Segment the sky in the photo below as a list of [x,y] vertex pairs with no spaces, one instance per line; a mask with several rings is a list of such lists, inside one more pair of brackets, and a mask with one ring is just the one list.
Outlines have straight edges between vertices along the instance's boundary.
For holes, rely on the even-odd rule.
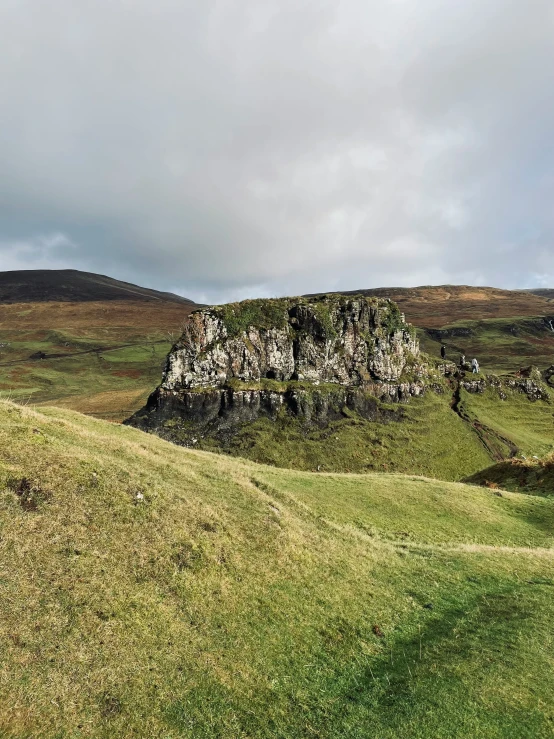
[[514,288],[554,286],[554,2],[547,0],[201,0],[0,0],[0,269],[76,268],[96,272],[207,302],[384,286],[470,284]]

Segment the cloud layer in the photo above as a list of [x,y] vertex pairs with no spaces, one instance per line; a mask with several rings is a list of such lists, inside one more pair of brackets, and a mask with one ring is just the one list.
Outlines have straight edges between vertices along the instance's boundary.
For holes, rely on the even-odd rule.
[[93,270],[211,302],[242,297],[376,286],[456,282],[515,287],[554,284],[554,64],[554,7],[550,0],[285,0],[82,0],[50,0],[5,0],[0,6],[0,269],[67,266]]

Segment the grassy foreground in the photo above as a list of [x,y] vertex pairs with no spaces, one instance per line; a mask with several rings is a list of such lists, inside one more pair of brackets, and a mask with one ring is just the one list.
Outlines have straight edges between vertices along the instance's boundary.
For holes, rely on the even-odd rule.
[[223,456],[183,449],[138,431],[57,409],[30,410],[0,400],[0,737],[277,737],[285,739],[300,737],[551,737],[554,725],[554,644],[554,509],[550,499],[401,475],[336,475],[280,470]]

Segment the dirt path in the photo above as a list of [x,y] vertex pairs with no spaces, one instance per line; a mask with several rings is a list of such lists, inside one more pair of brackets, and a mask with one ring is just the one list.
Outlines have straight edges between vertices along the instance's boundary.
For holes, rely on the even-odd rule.
[[477,420],[470,417],[463,408],[461,402],[461,388],[459,380],[454,380],[455,384],[451,406],[452,410],[466,423],[470,425],[477,435],[481,443],[494,460],[498,462],[506,459],[506,455],[503,450],[503,447],[508,447],[510,459],[518,455],[519,450],[513,441],[503,436],[493,429]]
[[164,340],[156,340],[158,341],[125,344],[114,346],[97,347],[76,352],[46,354],[42,357],[28,357],[23,359],[13,360],[8,362],[0,363],[0,367],[14,366],[30,362],[38,362],[56,359],[61,359],[84,355],[98,353],[106,353],[126,348],[151,346],[168,343]]

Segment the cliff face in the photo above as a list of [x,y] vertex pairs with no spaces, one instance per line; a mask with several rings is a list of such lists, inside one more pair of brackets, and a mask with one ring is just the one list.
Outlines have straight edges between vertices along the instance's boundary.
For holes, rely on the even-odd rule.
[[183,335],[170,354],[162,385],[165,389],[215,387],[223,385],[232,378],[247,382],[265,379],[339,383],[345,385],[361,385],[372,380],[397,381],[406,364],[419,354],[419,345],[394,304],[388,301],[327,297],[319,300],[263,300],[201,310],[192,314]]
[[130,423],[159,431],[162,427],[171,438],[170,428],[189,426],[193,429],[211,424],[221,428],[252,420],[262,413],[274,416],[284,410],[311,420],[326,421],[346,406],[368,417],[374,417],[377,405],[374,397],[385,397],[390,400],[405,400],[424,391],[417,378],[426,372],[419,362],[419,345],[412,328],[406,324],[397,306],[389,300],[360,297],[323,296],[319,298],[257,300],[199,310],[190,316],[183,335],[169,354],[161,385],[151,396],[146,407],[130,419]]

